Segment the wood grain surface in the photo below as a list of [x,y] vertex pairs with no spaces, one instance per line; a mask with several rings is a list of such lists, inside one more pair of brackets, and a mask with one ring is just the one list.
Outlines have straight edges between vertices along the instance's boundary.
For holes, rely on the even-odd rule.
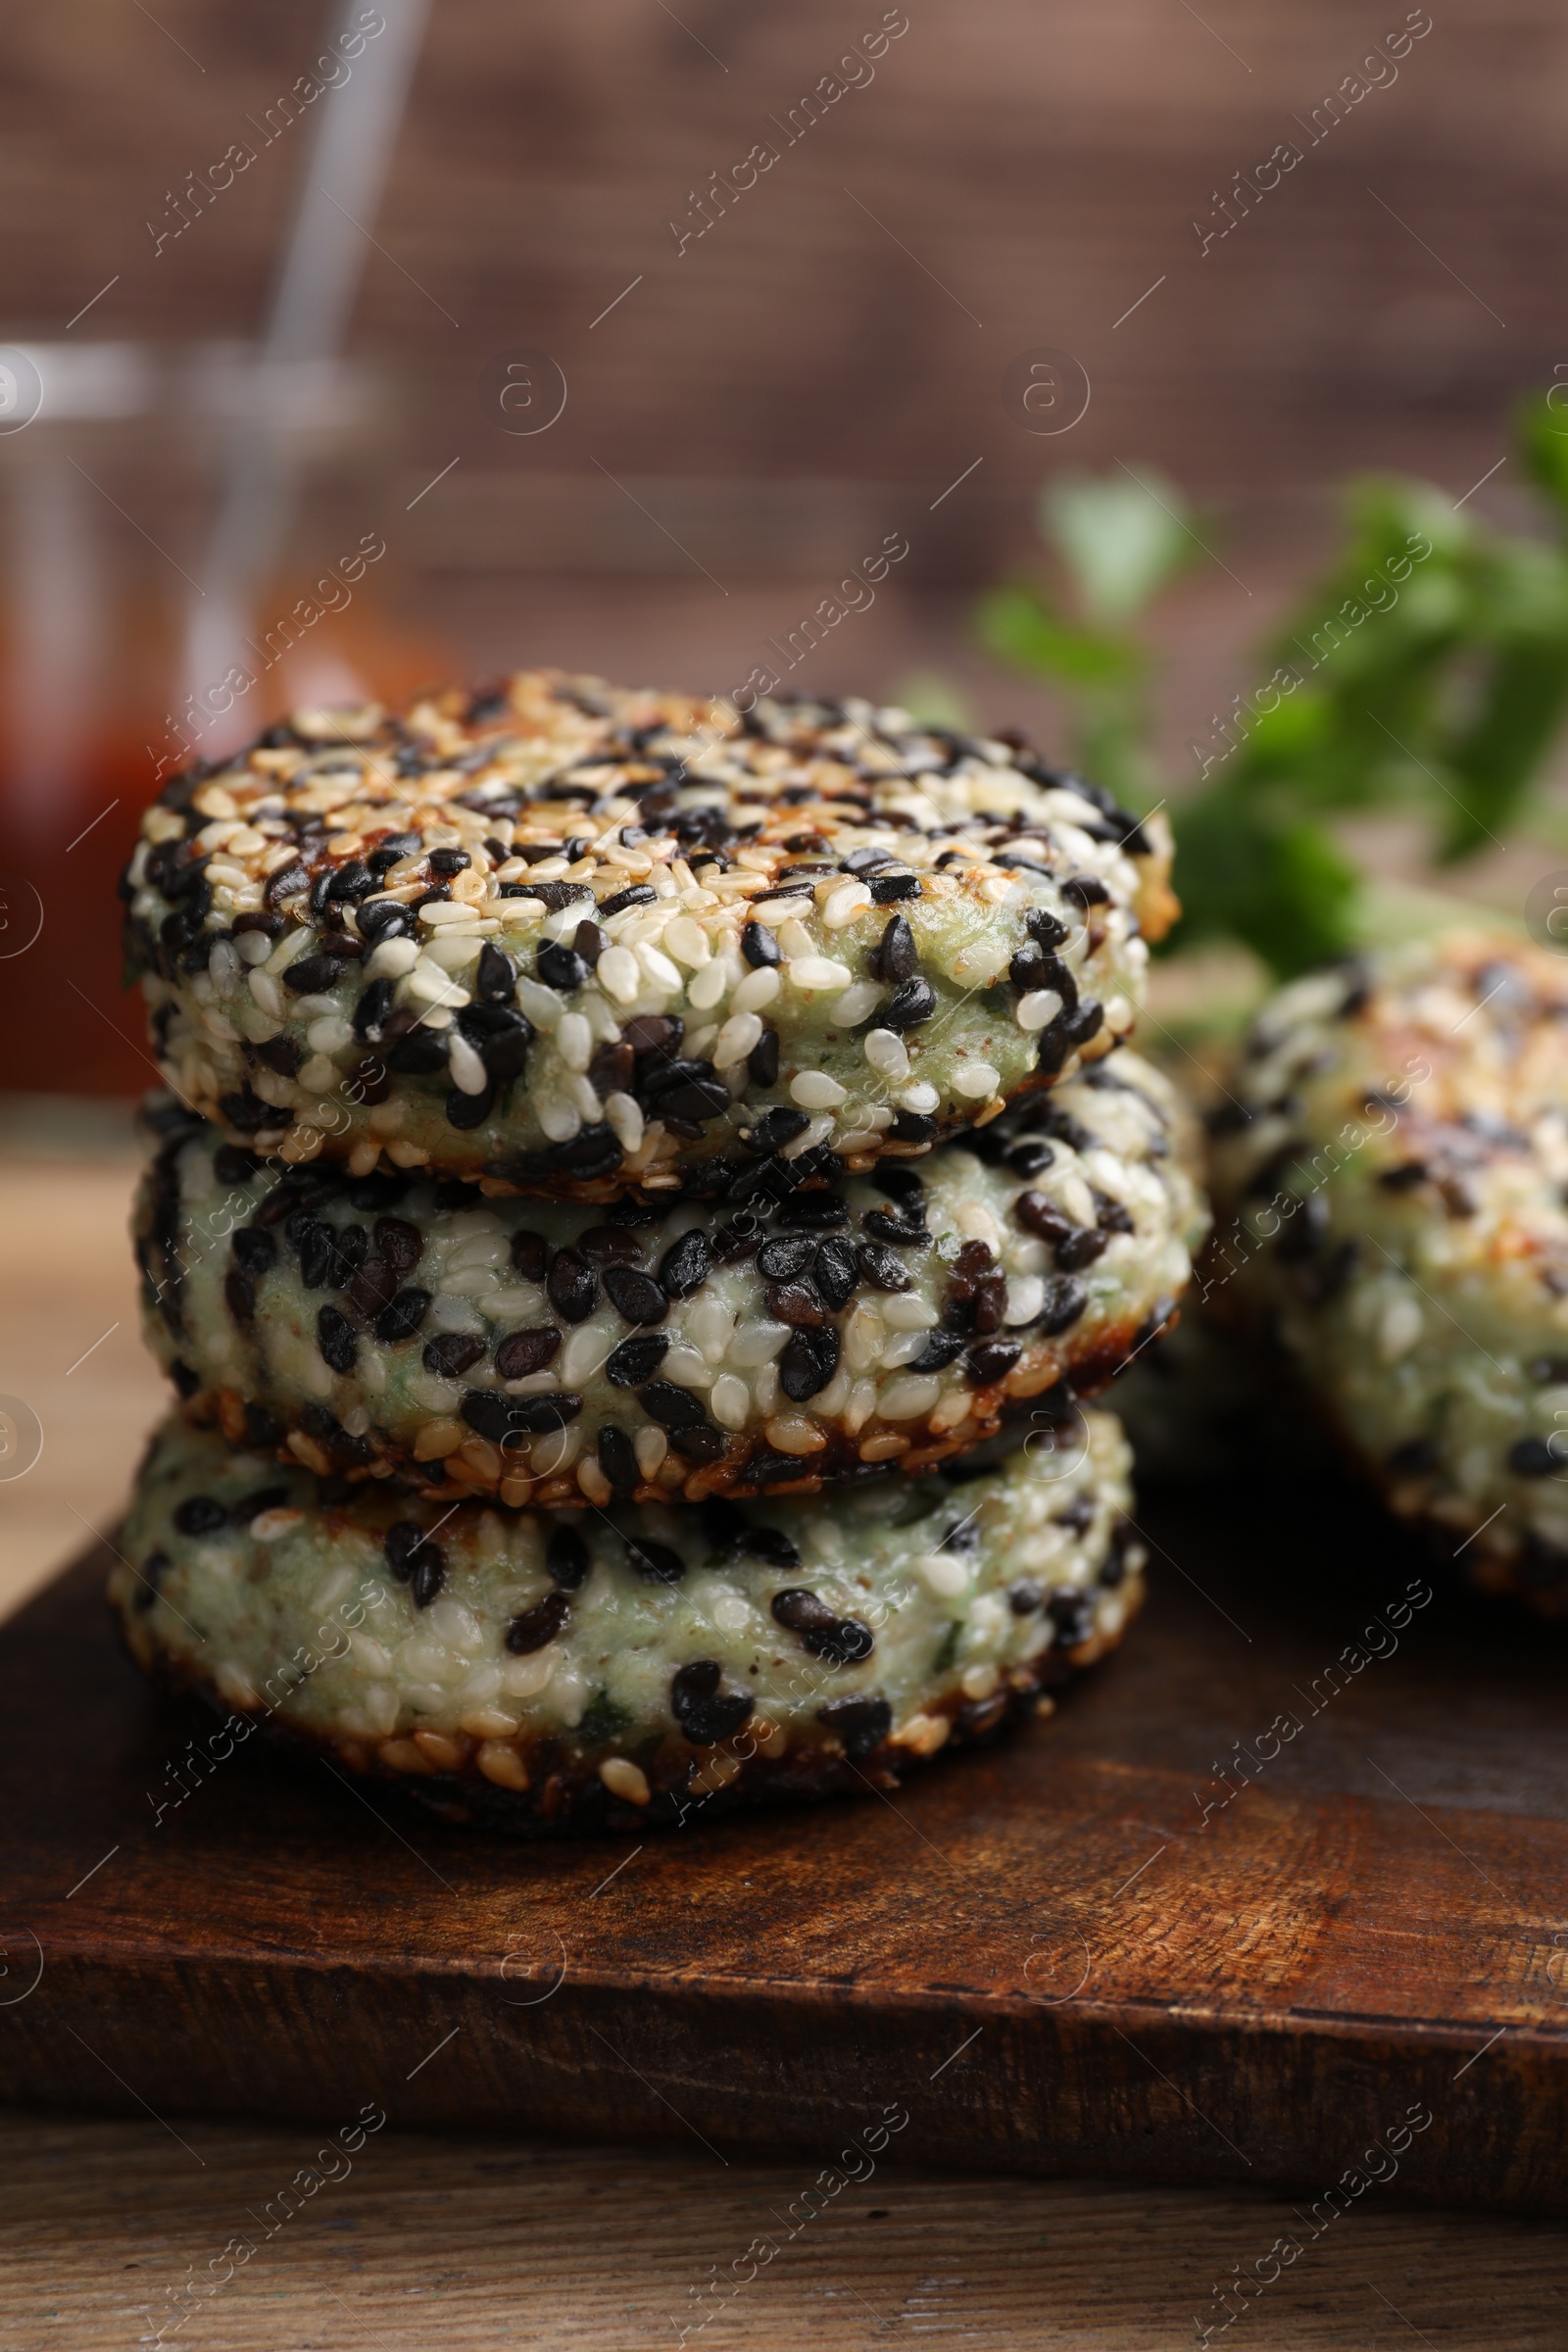
[[898,2112],[887,2159],[1319,2190],[1368,2173],[1430,2198],[1568,2212],[1568,2003],[1561,1978],[1568,1939],[1568,1642],[1427,1584],[1423,1557],[1332,1486],[1286,1499],[1254,1491],[1143,1511],[1156,1565],[1154,1597],[1126,1653],[1066,1696],[1058,1716],[977,1755],[942,1760],[890,1796],[543,1847],[450,1829],[351,1785],[323,1761],[284,1768],[248,1746],[181,1776],[192,1720],[151,1696],[121,1655],[98,1597],[108,1555],[95,1550],[0,1634],[0,1870],[12,1993],[0,2016],[0,2092],[24,2100],[328,2120],[375,2099],[397,2123],[659,2138],[719,2154],[836,2151]]
[[[565,2135],[413,2132],[393,2122],[282,2230],[251,2226],[321,2145],[309,2127],[172,2116],[161,2124],[107,2077],[70,2086],[87,2106],[128,2108],[132,2122],[12,2109],[0,2114],[0,2339],[12,2348],[130,2346],[182,2308],[173,2298],[246,2230],[259,2251],[172,2340],[213,2352],[524,2347],[530,2352],[636,2352],[675,2341],[692,2297],[799,2199],[817,2168],[797,2158],[718,2160],[697,2144],[588,2146]],[[1219,2312],[1211,2289],[1265,2254],[1303,2203],[1251,2189],[1146,2186],[934,2170],[902,2162],[841,2195],[692,2340],[720,2352],[853,2351],[906,2335],[933,2346],[1174,2352]],[[163,1393],[136,1346],[123,1220],[130,1163],[116,1156],[0,1159],[0,1381],[34,1397],[46,1423],[45,1454],[24,1481],[0,1485],[0,1593],[10,1606],[76,1545],[80,1512],[107,1526]],[[1554,2352],[1568,2337],[1568,2244],[1559,2222],[1420,2210],[1398,2181],[1365,2195],[1248,2311],[1244,2336],[1261,2352],[1427,2342],[1464,2352]],[[1434,1819],[1429,1855],[1453,1863],[1439,1829],[1472,1852],[1468,1818],[1497,1796],[1514,1803],[1526,1754],[1541,1755],[1536,1709],[1562,1662],[1553,1647],[1538,1654],[1517,1725],[1492,1701],[1477,1744],[1478,1701],[1464,1689],[1427,1718],[1416,1686],[1395,1711],[1402,1753],[1362,1741]],[[1275,1709],[1250,1719],[1232,1676],[1248,1645],[1236,1636],[1211,1661],[1213,1713],[1225,1739],[1175,1761],[1176,1797],[1189,1805],[1233,1736],[1250,1740]],[[1362,1913],[1390,1950],[1429,1944],[1445,1903],[1471,1920],[1469,1890],[1432,1881],[1412,1923],[1369,1886]],[[54,1880],[62,1890],[98,1857],[81,1822],[59,1834]],[[1349,1753],[1381,1690],[1377,1681],[1344,1693]],[[1551,1980],[1556,1913],[1548,1906],[1530,1947]],[[1102,1681],[1134,1669],[1159,1629],[1152,1618]],[[64,1367],[114,1320],[122,1327],[67,1381]],[[1461,2092],[1507,2048],[1507,2034],[1451,2088]],[[1164,1823],[1169,1778],[1148,1791],[1150,1821]],[[39,1751],[52,1759],[75,1730],[74,1709]],[[403,1850],[366,1819],[378,1862]],[[1560,1793],[1549,1757],[1544,1807],[1555,1821]],[[1408,1672],[1408,1651],[1374,1670],[1393,1679]],[[1264,1548],[1259,1581],[1276,1583],[1279,1562]],[[1156,1585],[1183,1586],[1173,1567],[1156,1561]],[[1070,1707],[1046,1736],[1070,1730]]]
[[[319,2150],[320,2135],[272,2127],[180,2121],[180,2145],[154,2121],[95,2123],[0,2118],[0,2332],[9,2352],[128,2352],[183,2308],[173,2298],[240,2239],[257,2250],[167,2343],[206,2352],[672,2352],[695,2308],[715,2315],[685,2341],[703,2352],[863,2352],[904,2344],[949,2352],[1187,2352],[1213,2312],[1212,2286],[1296,2228],[1290,2202],[1264,2196],[996,2177],[963,2179],[902,2168],[846,2192],[721,2308],[692,2298],[760,2236],[784,2237],[779,2220],[813,2176],[797,2162],[719,2165],[701,2150],[648,2152],[384,2131],[269,2240],[266,2209]],[[1255,2352],[1558,2352],[1568,2334],[1568,2247],[1559,2225],[1501,2217],[1464,2219],[1400,2207],[1396,2192],[1348,2218],[1254,2302],[1227,2341]]]

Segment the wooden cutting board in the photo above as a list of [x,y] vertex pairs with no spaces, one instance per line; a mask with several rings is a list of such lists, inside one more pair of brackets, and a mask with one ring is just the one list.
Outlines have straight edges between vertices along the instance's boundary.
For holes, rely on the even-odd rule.
[[888,2157],[1027,2169],[1370,2194],[1374,2179],[1437,2199],[1568,2211],[1568,1638],[1444,1588],[1397,1622],[1430,1571],[1426,1557],[1348,1490],[1304,1488],[1148,1510],[1155,1595],[1126,1647],[1027,1734],[980,1754],[940,1759],[894,1795],[636,1838],[533,1846],[439,1827],[331,1776],[240,1753],[154,1826],[190,1728],[122,1660],[100,1598],[106,1557],[87,1556],[0,1633],[0,2098],[138,2113],[243,2112],[349,2125],[371,2102],[396,2121],[681,2140],[712,2151],[804,2149],[827,2160],[881,2132]]

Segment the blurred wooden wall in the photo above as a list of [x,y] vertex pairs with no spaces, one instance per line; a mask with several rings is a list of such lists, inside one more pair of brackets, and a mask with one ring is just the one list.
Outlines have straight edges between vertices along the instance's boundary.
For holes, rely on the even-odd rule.
[[[1323,0],[1288,9],[1251,0],[907,1],[907,29],[793,147],[774,124],[885,17],[881,0],[764,9],[759,0],[593,0],[567,11],[516,0],[437,0],[356,321],[355,346],[387,362],[402,390],[389,514],[455,455],[462,466],[408,522],[408,552],[426,568],[693,575],[690,562],[598,468],[609,468],[718,579],[809,574],[848,562],[894,509],[910,517],[910,579],[980,578],[1017,544],[1028,493],[1050,467],[1144,458],[1208,497],[1269,507],[1360,464],[1425,468],[1461,490],[1501,452],[1500,416],[1515,390],[1568,357],[1560,301],[1568,20],[1545,0],[1434,0],[1431,28],[1315,147],[1300,124],[1407,17],[1401,1]],[[0,334],[55,337],[100,284],[120,278],[73,334],[172,340],[255,331],[310,128],[299,124],[157,258],[143,223],[310,66],[336,18],[297,0],[256,10],[211,0],[160,0],[157,19],[122,0],[55,0],[8,19],[0,79]],[[1073,353],[1094,386],[1088,415],[1058,440],[1031,436],[1003,404],[1007,363],[1037,345]],[[535,439],[505,434],[490,390],[509,348],[548,349],[570,384],[564,416]],[[781,159],[709,234],[678,252],[667,221],[762,139]],[[1304,158],[1233,232],[1200,253],[1194,219],[1223,225],[1214,199],[1289,140]],[[984,465],[932,514],[929,503],[977,457]]]

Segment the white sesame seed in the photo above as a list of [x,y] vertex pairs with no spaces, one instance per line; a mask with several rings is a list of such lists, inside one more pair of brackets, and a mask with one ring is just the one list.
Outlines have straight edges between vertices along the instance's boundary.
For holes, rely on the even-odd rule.
[[1005,1323],[1010,1326],[1021,1326],[1033,1321],[1043,1307],[1045,1288],[1042,1278],[1037,1275],[1024,1275],[1008,1279]]
[[1048,990],[1026,992],[1017,1003],[1015,1016],[1019,1026],[1027,1032],[1038,1032],[1055,1019],[1062,1009],[1062,1000],[1056,992]]
[[939,1318],[935,1307],[912,1292],[885,1297],[879,1302],[881,1315],[890,1329],[920,1331],[934,1329]]
[[686,1317],[686,1334],[711,1364],[723,1361],[736,1322],[735,1310],[718,1298],[701,1294]]
[[[518,1006],[537,1028],[554,1030],[564,1011],[563,999],[558,993],[531,979],[519,979],[515,986],[515,999]],[[602,977],[605,957],[601,957],[600,972]]]
[[870,1031],[863,1040],[863,1051],[867,1063],[881,1075],[895,1081],[901,1081],[907,1078],[910,1066],[907,1051],[903,1040],[896,1032],[884,1028]]
[[893,1370],[914,1362],[924,1350],[928,1343],[926,1328],[896,1331],[883,1347],[878,1359],[879,1369]]
[[793,956],[787,967],[791,984],[803,990],[843,990],[850,985],[853,975],[847,965],[813,953],[804,953]]
[[829,1017],[836,1026],[847,1028],[858,1027],[870,1016],[886,993],[879,983],[872,981],[854,982],[832,1004]]
[[841,929],[856,919],[860,912],[871,905],[871,892],[865,883],[855,881],[842,886],[830,893],[821,908],[822,920],[827,928],[833,930]]
[[613,1795],[638,1806],[647,1805],[651,1799],[651,1788],[645,1774],[626,1757],[607,1758],[599,1767],[599,1776],[609,1791]]
[[711,950],[706,931],[692,916],[681,912],[665,925],[662,934],[662,946],[668,955],[694,971],[708,964],[711,957]]
[[566,1012],[557,1025],[556,1038],[557,1051],[568,1070],[579,1073],[587,1071],[593,1049],[593,1036],[587,1019],[579,1012]]
[[270,953],[272,944],[269,935],[264,931],[254,930],[238,934],[233,943],[241,961],[249,967],[265,963]]
[[696,972],[687,989],[688,1000],[696,1010],[705,1011],[716,1008],[724,997],[728,982],[728,976],[723,960],[711,959]]
[[281,1020],[284,1016],[283,1001],[277,981],[268,971],[258,968],[250,972],[248,986],[257,1005],[273,1020]]
[[535,1107],[540,1126],[549,1140],[558,1143],[569,1141],[579,1132],[582,1124],[581,1116],[574,1104],[560,1096],[542,1096],[537,1100]]
[[742,1011],[731,1014],[719,1031],[712,1049],[711,1057],[715,1068],[721,1070],[744,1060],[760,1039],[764,1026],[756,1012]]
[[306,1031],[306,1041],[315,1054],[330,1055],[353,1042],[354,1033],[349,1023],[334,1012],[312,1021]]
[[806,1414],[786,1413],[773,1416],[765,1424],[765,1435],[768,1442],[776,1450],[795,1456],[802,1457],[823,1450],[828,1443],[824,1434]]
[[916,1556],[909,1565],[934,1593],[944,1597],[955,1597],[968,1591],[971,1581],[969,1571],[958,1554],[946,1552],[930,1552]]
[[790,1337],[790,1327],[784,1323],[767,1320],[748,1320],[737,1329],[727,1347],[726,1359],[733,1366],[750,1369],[769,1362],[779,1354]]
[[936,1108],[940,1099],[937,1088],[921,1081],[906,1087],[898,1098],[903,1106],[919,1114],[929,1113]]
[[734,1011],[760,1011],[779,995],[782,983],[777,967],[766,966],[748,972],[731,993],[731,1006]]
[[966,1099],[988,1100],[996,1090],[1001,1074],[989,1063],[961,1063],[955,1073],[953,1083],[956,1092]]
[[940,1394],[940,1383],[935,1375],[906,1375],[890,1383],[880,1394],[877,1410],[881,1418],[889,1420],[910,1420],[929,1412],[937,1403]]
[[671,1343],[660,1366],[660,1378],[686,1389],[696,1390],[710,1387],[714,1378],[714,1369],[697,1348],[679,1339]]
[[628,1004],[634,1000],[641,985],[642,976],[636,957],[629,949],[615,944],[601,955],[597,968],[598,981],[617,1002]]
[[868,1380],[860,1379],[853,1384],[842,1416],[844,1427],[851,1437],[857,1436],[875,1408],[876,1393],[874,1384]]
[[633,1440],[634,1449],[639,1469],[645,1481],[652,1481],[662,1463],[668,1448],[667,1437],[662,1429],[650,1425],[638,1429]]
[[790,1094],[793,1101],[803,1108],[819,1110],[835,1107],[846,1100],[847,1089],[824,1073],[816,1071],[801,1071],[790,1083]]
[[678,967],[659,949],[650,944],[644,944],[636,950],[637,959],[648,979],[657,987],[670,993],[678,993],[682,986],[682,978]]
[[644,1139],[644,1114],[632,1096],[617,1091],[608,1097],[605,1103],[605,1115],[617,1140],[628,1154],[639,1151]]
[[751,1398],[746,1383],[736,1375],[726,1373],[714,1381],[709,1400],[712,1418],[720,1427],[737,1430],[744,1427],[750,1412]]
[[[383,940],[365,961],[364,970],[368,978],[401,978],[413,970],[420,956],[418,944],[408,936]],[[241,954],[245,953],[244,943],[260,934],[241,934]]]

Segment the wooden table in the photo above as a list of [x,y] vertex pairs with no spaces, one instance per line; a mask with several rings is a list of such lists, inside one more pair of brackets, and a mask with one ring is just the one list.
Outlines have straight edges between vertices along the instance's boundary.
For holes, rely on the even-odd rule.
[[[186,2324],[165,2340],[209,2352],[442,2345],[639,2352],[687,2337],[710,2347],[858,2348],[903,2337],[934,2347],[1104,2346],[1106,2352],[1175,2352],[1214,2311],[1211,2288],[1293,2227],[1289,2201],[1273,2197],[885,2169],[845,2193],[722,2307],[703,2295],[710,2266],[729,2267],[808,2186],[810,2169],[795,2160],[762,2166],[664,2148],[602,2149],[511,2139],[375,2133],[344,2173],[279,2225],[277,2198],[324,2136],[302,2129],[188,2121],[88,2122],[0,2116],[0,2340],[7,2348],[129,2346],[191,2308]],[[114,1514],[163,1395],[136,1343],[134,1289],[122,1227],[133,1163],[113,1150],[94,1156],[0,1158],[0,1392],[24,1398],[44,1425],[43,1453],[25,1478],[0,1483],[0,1606],[11,1608]],[[1568,2234],[1558,2223],[1423,2212],[1380,2191],[1309,2249],[1236,2324],[1255,2352],[1409,2344],[1555,2352],[1568,2340]],[[194,2309],[173,2300],[195,2274],[220,2279],[229,2243],[247,2237],[256,2251]]]

